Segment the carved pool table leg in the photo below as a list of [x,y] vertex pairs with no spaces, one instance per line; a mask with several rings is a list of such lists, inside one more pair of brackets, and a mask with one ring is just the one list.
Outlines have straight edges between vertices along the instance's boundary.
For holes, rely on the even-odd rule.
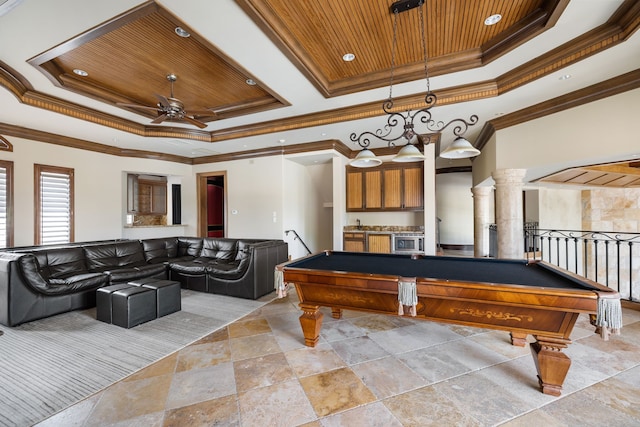
[[322,324],[323,313],[319,311],[320,306],[301,303],[299,305],[303,312],[299,319],[302,328],[306,346],[315,347],[319,339],[319,335]]
[[527,341],[526,342],[527,333],[513,332],[510,333],[511,337],[511,341],[512,345],[517,346],[523,347],[526,345]]
[[338,308],[331,307],[332,315],[333,318],[336,319],[341,319],[342,317],[342,309]]
[[571,359],[562,352],[562,349],[567,347],[571,341],[567,339],[546,337],[534,336],[537,341],[531,344],[531,350],[538,374],[538,379],[543,393],[555,396],[561,396],[562,386],[571,364]]

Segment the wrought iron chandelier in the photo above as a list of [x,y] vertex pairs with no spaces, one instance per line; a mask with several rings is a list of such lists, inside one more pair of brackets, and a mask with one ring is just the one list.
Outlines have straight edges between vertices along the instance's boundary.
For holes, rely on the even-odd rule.
[[[428,71],[423,6],[426,0],[401,0],[393,3],[389,9],[394,16],[390,85],[388,99],[382,103],[382,109],[387,115],[387,124],[374,132],[366,131],[358,135],[353,132],[350,136],[351,141],[356,142],[362,149],[350,163],[354,167],[373,167],[383,163],[369,148],[372,138],[386,142],[389,147],[395,147],[398,141],[404,138],[407,142],[392,160],[396,162],[409,162],[423,160],[424,156],[418,149],[413,141],[418,139],[418,135],[414,129],[414,122],[419,121],[425,125],[425,129],[431,133],[439,133],[453,125],[452,131],[456,138],[448,148],[440,153],[440,157],[453,159],[474,157],[481,153],[475,148],[463,136],[469,127],[478,123],[478,115],[473,115],[467,120],[457,118],[445,123],[432,118],[431,108],[436,105],[437,97],[435,93],[431,91]],[[397,22],[399,13],[407,11],[418,7],[424,65],[427,90],[424,100],[426,107],[413,112],[409,110],[403,113],[394,111],[393,86],[397,38]]]

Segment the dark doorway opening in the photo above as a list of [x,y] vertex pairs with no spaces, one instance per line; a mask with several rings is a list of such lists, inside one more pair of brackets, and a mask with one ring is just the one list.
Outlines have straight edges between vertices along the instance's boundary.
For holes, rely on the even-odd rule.
[[216,176],[207,177],[207,237],[225,237],[224,196],[224,184],[225,186],[224,176],[220,175]]

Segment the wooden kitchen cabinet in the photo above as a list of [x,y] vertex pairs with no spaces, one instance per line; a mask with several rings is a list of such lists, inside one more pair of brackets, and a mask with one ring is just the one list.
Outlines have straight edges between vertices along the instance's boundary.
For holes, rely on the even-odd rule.
[[166,215],[167,211],[167,184],[166,180],[154,180],[142,179],[132,173],[127,176],[127,212],[131,214],[144,215]]
[[383,171],[384,182],[383,197],[383,206],[384,210],[420,210],[424,209],[424,179],[423,164],[401,167],[391,167]]
[[375,253],[392,253],[392,243],[391,245],[392,235],[390,234],[367,234],[367,251]]
[[366,211],[389,211],[420,210],[424,209],[424,165],[420,162],[408,164],[386,164],[373,168],[364,170],[347,166],[346,177],[346,208],[347,212]]
[[343,247],[344,251],[353,252],[365,252],[366,248],[365,233],[363,232],[343,232]]
[[346,193],[347,197],[347,211],[378,210],[382,208],[382,170],[364,170],[355,168],[347,171]]

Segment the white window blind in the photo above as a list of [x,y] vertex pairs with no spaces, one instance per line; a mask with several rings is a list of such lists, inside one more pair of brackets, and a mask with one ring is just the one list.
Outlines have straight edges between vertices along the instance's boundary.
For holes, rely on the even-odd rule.
[[3,167],[0,167],[0,248],[6,248],[8,239],[7,240],[8,226],[8,216],[7,212],[8,206],[7,199],[8,201],[7,176],[7,169]]
[[41,244],[48,244],[69,243],[71,240],[71,176],[68,174],[42,171],[40,175],[40,228]]

